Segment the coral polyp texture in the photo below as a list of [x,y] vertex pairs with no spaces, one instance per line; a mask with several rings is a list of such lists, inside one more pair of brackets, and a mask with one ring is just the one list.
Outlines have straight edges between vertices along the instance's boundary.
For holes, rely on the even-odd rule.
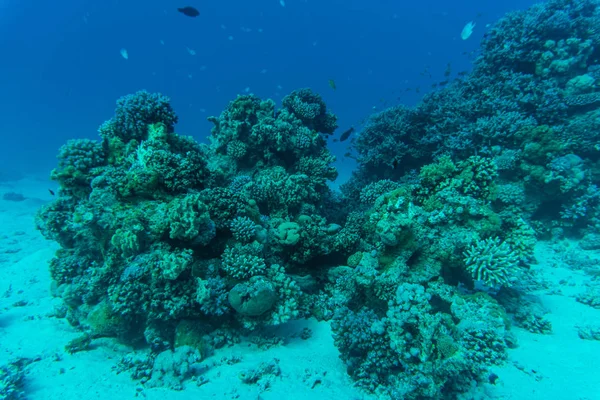
[[[598,128],[600,63],[599,2],[555,0],[507,15],[489,30],[471,73],[428,95],[415,108],[393,107],[371,116],[354,139],[353,149],[359,163],[350,180],[336,192],[327,184],[338,176],[325,140],[336,130],[336,119],[319,95],[305,88],[285,96],[279,108],[274,101],[246,94],[233,99],[221,114],[210,118],[214,125],[208,145],[175,133],[177,118],[166,96],[141,91],[118,100],[115,116],[100,127],[100,140],[72,140],[63,145],[52,177],[61,185],[56,199],[40,211],[36,222],[42,233],[62,246],[50,264],[54,293],[68,308],[67,318],[92,340],[105,335],[149,348],[151,352],[178,351],[201,359],[211,347],[252,331],[310,316],[331,323],[335,343],[349,375],[365,390],[393,399],[453,399],[472,388],[474,382],[489,382],[489,368],[506,360],[508,347],[516,345],[509,329],[514,323],[539,334],[552,330],[539,308],[514,305],[533,304],[526,294],[537,283],[532,267],[537,240],[568,237],[582,238],[588,249],[600,249],[600,192],[595,184],[600,174],[600,132]],[[592,304],[599,287],[591,287],[583,302]]]

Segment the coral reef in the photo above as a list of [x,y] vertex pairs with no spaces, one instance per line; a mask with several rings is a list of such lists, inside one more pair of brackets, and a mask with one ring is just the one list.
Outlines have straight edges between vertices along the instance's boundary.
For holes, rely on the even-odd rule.
[[[394,106],[370,117],[352,143],[359,164],[351,179],[336,193],[327,184],[338,176],[325,140],[336,128],[336,119],[319,95],[305,88],[286,95],[280,106],[252,95],[237,96],[220,115],[209,118],[214,126],[207,146],[175,133],[177,118],[166,97],[141,91],[118,100],[114,117],[100,127],[100,141],[72,140],[60,149],[58,166],[51,175],[61,186],[56,199],[41,209],[35,222],[42,233],[62,246],[49,266],[56,296],[63,298],[69,322],[83,330],[84,337],[111,336],[148,347],[148,354],[140,360],[123,360],[122,367],[148,384],[180,389],[198,361],[210,351],[253,331],[306,316],[331,321],[335,343],[351,377],[366,390],[391,399],[453,399],[488,378],[489,367],[505,362],[508,348],[515,345],[510,329],[512,322],[534,333],[551,333],[552,326],[531,291],[536,285],[531,268],[538,239],[578,238],[586,249],[600,249],[600,192],[595,183],[600,175],[600,132],[598,128],[600,60],[600,8],[596,1],[551,0],[527,10],[510,13],[490,29],[471,73],[428,95],[415,107]],[[268,387],[271,378],[281,373],[274,362],[240,376],[245,383]],[[594,282],[576,300],[599,308],[599,286]],[[597,339],[597,326],[580,329],[583,338]]]
[[27,367],[33,360],[29,359],[22,358],[13,360],[6,364],[0,366],[0,399],[12,400],[27,399],[26,394],[24,389],[26,369]]

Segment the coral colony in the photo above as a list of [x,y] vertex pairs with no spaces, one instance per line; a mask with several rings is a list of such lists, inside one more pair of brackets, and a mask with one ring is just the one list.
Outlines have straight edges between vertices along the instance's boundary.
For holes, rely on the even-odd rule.
[[[600,249],[600,192],[596,186],[600,172],[600,13],[597,0],[555,0],[507,15],[489,30],[472,72],[429,94],[414,108],[395,106],[372,116],[354,135],[353,152],[359,164],[351,179],[335,192],[327,184],[338,176],[325,140],[337,130],[336,119],[318,94],[303,88],[284,97],[281,107],[252,95],[239,96],[218,116],[209,118],[214,124],[209,145],[175,133],[177,117],[167,97],[142,91],[119,99],[114,116],[99,128],[100,140],[71,140],[62,147],[52,178],[61,185],[56,198],[38,214],[37,225],[43,234],[61,245],[50,265],[54,294],[65,300],[68,321],[85,334],[69,347],[73,351],[99,337],[115,337],[127,343],[147,345],[154,355],[149,364],[180,350],[195,360],[249,332],[295,319],[311,317],[331,322],[335,343],[350,375],[361,388],[393,399],[451,399],[470,388],[473,382],[491,380],[488,367],[505,361],[508,347],[515,345],[511,323],[542,334],[553,327],[526,294],[537,278],[530,271],[536,240],[569,236],[580,239],[582,248]],[[137,378],[161,384],[150,368],[138,368]],[[578,300],[599,306],[600,286]],[[517,303],[520,310],[511,319],[507,315]]]

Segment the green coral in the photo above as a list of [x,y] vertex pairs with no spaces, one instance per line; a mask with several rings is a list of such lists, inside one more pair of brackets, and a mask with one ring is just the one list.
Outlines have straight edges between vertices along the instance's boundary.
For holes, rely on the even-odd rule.
[[222,263],[221,267],[226,274],[236,279],[247,279],[253,276],[265,274],[266,266],[264,258],[260,255],[261,251],[261,246],[256,243],[243,245],[238,243],[233,246],[226,247],[221,257]]
[[547,40],[544,45],[546,51],[541,53],[535,67],[535,74],[546,77],[553,75],[569,75],[587,66],[589,57],[593,54],[594,47],[592,41],[573,37],[565,40]]
[[466,269],[469,271],[475,280],[481,281],[490,286],[510,286],[517,277],[519,257],[511,248],[509,244],[496,237],[478,241],[469,247],[464,253]]
[[208,353],[209,346],[206,338],[207,328],[205,324],[201,322],[192,320],[184,319],[179,322],[175,330],[174,348],[188,346],[198,351],[203,359]]
[[116,230],[111,239],[111,244],[125,257],[130,257],[139,254],[143,245],[143,237],[142,239],[143,227],[141,224],[137,223],[125,228],[120,228]]
[[283,106],[290,111],[296,116],[308,127],[313,130],[327,134],[333,133],[337,127],[337,117],[326,110],[326,106],[320,95],[315,93],[310,89],[307,88],[294,91],[283,98]]
[[479,156],[471,156],[466,160],[458,163],[458,167],[460,174],[455,178],[462,183],[462,193],[485,200],[490,199],[495,195],[495,179],[498,175],[497,166],[493,159]]
[[420,171],[419,176],[424,184],[429,186],[434,187],[448,177],[454,175],[458,167],[454,163],[449,155],[443,155],[436,160],[436,162],[423,166]]
[[175,198],[167,205],[167,215],[169,227],[169,238],[190,241],[197,241],[203,244],[207,243],[215,236],[211,229],[212,223],[210,218],[208,206],[201,200],[200,194],[193,194]]
[[84,351],[89,351],[93,338],[89,334],[85,333],[73,339],[65,345],[65,350],[68,354],[72,354]]
[[124,319],[117,313],[113,309],[110,303],[106,300],[105,300],[94,306],[87,316],[85,322],[87,326],[89,326],[91,336],[96,337],[107,337],[120,336],[127,331]]
[[51,171],[51,179],[56,181],[65,189],[86,193],[91,189],[89,187],[92,180],[96,175],[94,172],[95,169],[104,165],[106,157],[106,154],[101,143],[87,139],[75,139],[69,141],[59,149],[58,159],[59,159],[58,167]]
[[373,204],[379,197],[388,192],[392,192],[400,187],[399,183],[386,179],[368,184],[360,190],[360,201],[364,204]]
[[231,230],[233,235],[235,239],[243,243],[248,243],[254,240],[256,236],[257,230],[257,225],[250,218],[246,217],[238,216],[231,223]]
[[292,246],[297,244],[300,239],[300,225],[294,222],[282,222],[277,229],[277,237],[280,243],[287,246]]
[[158,265],[160,271],[163,277],[168,280],[176,280],[182,272],[188,269],[190,269],[194,261],[192,250],[188,249],[178,250],[174,249],[167,252],[162,252]]
[[357,252],[348,257],[347,261],[347,265],[351,267],[356,267],[360,262],[363,256],[363,253],[359,251],[360,252]]
[[207,205],[211,219],[215,224],[218,229],[229,229],[233,220],[239,216],[247,216],[253,218],[258,214],[255,203],[239,194],[234,192],[227,188],[217,187],[202,191],[200,199]]
[[319,185],[315,185],[315,180],[305,174],[288,174],[283,167],[273,167],[260,172],[255,176],[255,183],[251,191],[254,198],[259,204],[261,210],[273,216],[284,217],[296,214],[303,205],[308,204],[316,204],[322,197],[318,186],[322,186],[324,179]]
[[515,225],[505,240],[521,263],[528,263],[533,259],[534,255],[535,246],[537,242],[535,232],[531,226],[522,218],[518,218],[513,225]]
[[231,140],[227,145],[226,150],[226,154],[234,159],[238,160],[243,158],[246,154],[248,149],[247,150],[247,145],[243,142],[239,140]]

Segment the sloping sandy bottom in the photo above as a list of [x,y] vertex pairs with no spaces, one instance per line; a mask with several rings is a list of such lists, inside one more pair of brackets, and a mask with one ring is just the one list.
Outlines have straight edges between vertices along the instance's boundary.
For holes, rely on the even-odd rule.
[[[167,400],[190,399],[362,399],[371,398],[353,387],[332,341],[329,324],[312,321],[298,321],[278,328],[274,333],[287,339],[285,344],[263,350],[248,342],[219,350],[202,362],[204,385],[189,380],[182,391],[157,388],[145,388],[126,373],[118,374],[113,369],[122,356],[133,350],[110,339],[96,339],[90,351],[69,354],[64,351],[64,345],[80,334],[64,320],[53,316],[55,305],[60,302],[49,295],[50,280],[47,265],[58,245],[45,240],[34,228],[34,215],[39,206],[50,199],[47,182],[24,180],[11,184],[0,184],[0,366],[21,356],[33,359],[27,370],[25,390],[29,399],[126,399],[139,398]],[[554,327],[551,335],[534,334],[514,327],[519,347],[510,351],[509,361],[503,366],[492,369],[500,377],[495,384],[475,389],[468,399],[547,399],[600,400],[600,378],[598,367],[600,356],[600,341],[583,340],[578,337],[576,326],[594,321],[600,322],[600,311],[576,302],[573,297],[581,288],[579,284],[589,278],[584,273],[546,262],[543,251],[536,268],[542,271],[551,288],[537,294],[550,313],[548,317]],[[263,362],[277,362],[282,374],[273,379],[269,390],[261,392],[257,384],[243,384],[238,377],[242,371],[258,367]],[[29,198],[21,202],[3,201],[1,196],[8,191],[18,192]],[[313,333],[311,339],[303,340],[295,336],[305,327],[309,327]],[[231,366],[222,360],[237,358],[241,361]]]

